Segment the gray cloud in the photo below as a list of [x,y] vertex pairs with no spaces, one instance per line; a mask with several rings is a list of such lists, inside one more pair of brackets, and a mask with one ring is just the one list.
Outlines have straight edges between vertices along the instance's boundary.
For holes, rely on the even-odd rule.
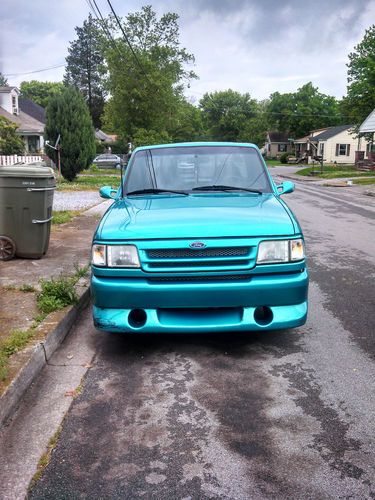
[[[257,98],[264,98],[274,91],[294,91],[298,87],[310,80],[324,92],[339,96],[345,93],[347,55],[364,35],[364,31],[375,17],[375,0],[260,0],[158,0],[152,5],[159,15],[167,11],[174,11],[180,15],[181,39],[184,46],[196,56],[196,71],[201,80],[193,83],[189,93],[199,99],[204,92],[232,87],[243,92],[248,91]],[[19,73],[63,63],[67,53],[68,42],[75,38],[74,26],[81,25],[89,10],[85,0],[62,0],[55,2],[44,0],[17,0],[15,9],[15,0],[0,0],[0,71],[7,73]],[[11,83],[17,84],[24,79],[58,80],[62,78],[63,69],[12,78]],[[129,0],[125,3],[120,0],[113,0],[114,6],[121,16],[139,9],[148,0]],[[106,0],[98,0],[104,13],[109,13]]]

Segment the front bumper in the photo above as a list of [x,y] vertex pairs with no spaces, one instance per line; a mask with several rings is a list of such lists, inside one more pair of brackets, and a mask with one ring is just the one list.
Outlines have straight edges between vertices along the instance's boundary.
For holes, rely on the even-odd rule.
[[[291,328],[303,325],[306,321],[307,311],[308,274],[304,263],[288,266],[288,272],[276,272],[261,274],[257,272],[249,274],[239,281],[227,281],[213,280],[209,282],[160,282],[147,276],[127,277],[105,276],[100,271],[98,276],[93,273],[91,285],[94,304],[93,311],[94,324],[98,329],[110,332],[143,332],[147,333],[170,332],[201,332],[224,331],[269,330]],[[267,307],[268,314],[266,320],[260,321],[255,310],[260,307]],[[134,311],[141,312],[142,321],[133,321]]]
[[131,317],[132,309],[104,309],[93,306],[93,312],[94,324],[97,329],[108,332],[151,333],[194,333],[249,331],[286,329],[301,326],[306,322],[307,314],[307,301],[300,304],[285,306],[271,306],[272,318],[267,324],[258,323],[255,319],[255,307],[215,309],[203,309],[199,310],[183,309],[174,310],[168,309],[143,309],[146,319],[145,323],[140,326],[131,323]]

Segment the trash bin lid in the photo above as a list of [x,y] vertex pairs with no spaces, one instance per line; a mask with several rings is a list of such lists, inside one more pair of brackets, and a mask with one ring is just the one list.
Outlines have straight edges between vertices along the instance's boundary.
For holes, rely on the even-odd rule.
[[31,165],[23,164],[24,165],[12,166],[0,166],[0,177],[4,177],[21,178],[25,177],[30,178],[30,177],[37,178],[49,178],[54,177],[54,173],[53,169],[48,167],[35,165]]

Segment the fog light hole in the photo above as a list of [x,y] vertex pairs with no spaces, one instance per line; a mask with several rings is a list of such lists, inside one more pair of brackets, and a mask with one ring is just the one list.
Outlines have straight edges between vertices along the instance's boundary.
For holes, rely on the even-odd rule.
[[132,310],[131,310],[128,316],[128,321],[130,326],[134,328],[140,328],[144,326],[146,322],[147,318],[147,315],[144,309],[134,309]]
[[273,319],[273,314],[271,309],[267,306],[259,306],[255,309],[254,314],[254,318],[257,324],[262,325],[267,325],[271,323]]

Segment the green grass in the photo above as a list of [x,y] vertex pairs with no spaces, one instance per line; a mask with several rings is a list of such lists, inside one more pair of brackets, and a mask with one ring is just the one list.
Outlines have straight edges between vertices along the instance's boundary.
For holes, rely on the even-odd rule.
[[52,214],[53,215],[52,224],[55,225],[63,224],[71,221],[73,218],[81,213],[81,211],[75,210],[65,210],[61,211],[53,211]]
[[267,167],[271,167],[271,168],[273,167],[282,165],[281,161],[279,160],[275,160],[265,159],[265,161],[267,165]]
[[353,182],[354,184],[363,185],[368,185],[375,184],[375,176],[374,178],[370,179],[372,178],[355,179]]
[[57,185],[59,191],[77,191],[88,190],[93,191],[98,190],[101,186],[109,185],[114,187],[118,187],[120,183],[120,174],[116,175],[102,175],[78,176],[73,182],[69,182],[64,179],[58,180]]
[[114,175],[120,175],[120,170],[118,169],[113,168],[109,169],[101,169],[90,167],[90,168],[83,171],[82,171],[80,175],[95,175],[99,176]]
[[352,165],[345,166],[341,166],[323,165],[323,173],[320,172],[320,166],[310,167],[305,168],[297,171],[296,174],[306,176],[310,175],[312,171],[316,172],[315,177],[319,178],[328,179],[338,178],[355,177],[369,176],[375,175],[375,171],[371,172],[364,172],[356,170]]
[[7,338],[2,340],[0,344],[0,381],[4,381],[7,377],[8,373],[8,367],[9,357],[14,354],[18,352],[26,346],[31,338],[34,336],[36,325],[27,330],[22,330],[18,329],[12,330]]

